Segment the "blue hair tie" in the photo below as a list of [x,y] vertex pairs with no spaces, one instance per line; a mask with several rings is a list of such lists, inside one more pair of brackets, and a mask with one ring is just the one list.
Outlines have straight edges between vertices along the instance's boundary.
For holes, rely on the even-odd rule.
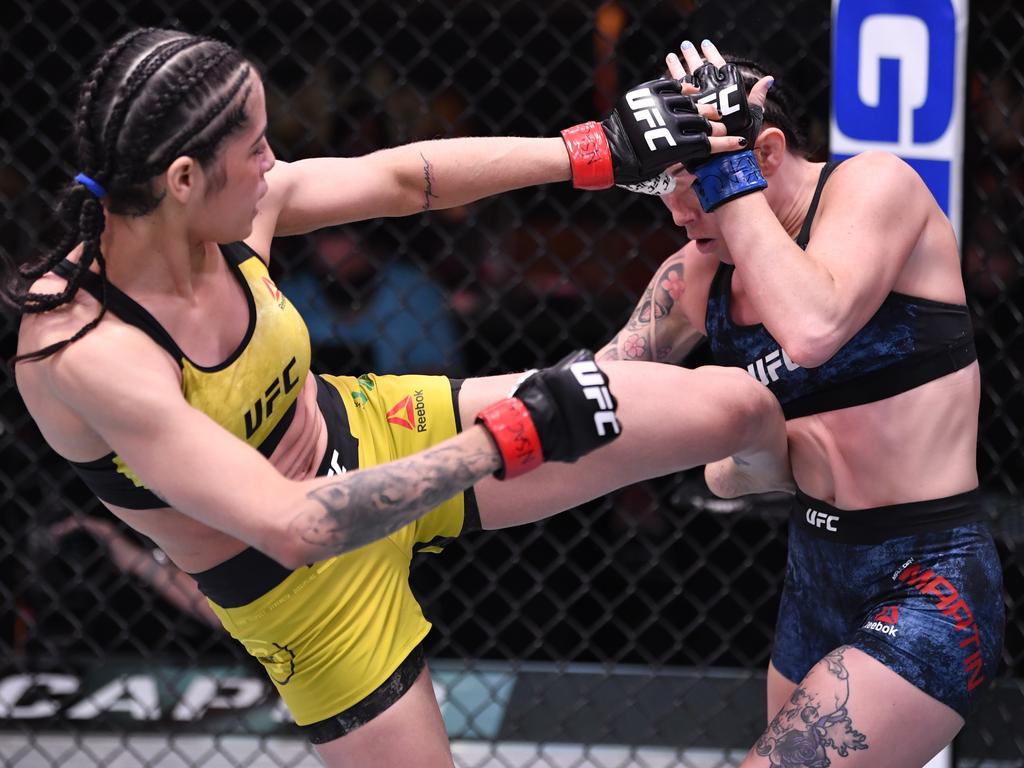
[[95,197],[100,198],[104,197],[107,193],[103,186],[85,174],[83,173],[79,173],[73,179],[87,188]]

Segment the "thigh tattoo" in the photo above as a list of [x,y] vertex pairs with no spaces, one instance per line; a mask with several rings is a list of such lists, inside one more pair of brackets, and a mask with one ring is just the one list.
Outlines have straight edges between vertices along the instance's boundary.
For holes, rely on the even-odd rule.
[[850,750],[863,750],[868,748],[865,735],[854,728],[846,706],[849,699],[849,673],[843,662],[843,654],[849,647],[841,647],[826,655],[819,665],[824,665],[825,675],[819,675],[815,682],[816,691],[810,692],[802,685],[798,687],[755,745],[757,755],[769,758],[772,768],[827,768],[831,765],[830,750],[842,757],[848,756]]

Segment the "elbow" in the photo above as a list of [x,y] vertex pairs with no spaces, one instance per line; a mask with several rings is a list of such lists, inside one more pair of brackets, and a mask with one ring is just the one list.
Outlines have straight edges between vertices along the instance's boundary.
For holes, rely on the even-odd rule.
[[836,354],[843,344],[836,334],[827,329],[823,323],[786,335],[779,339],[785,354],[794,365],[804,368],[816,368],[824,364]]
[[256,548],[289,570],[296,570],[320,559],[324,554],[314,555],[312,546],[302,538],[293,527],[288,526],[283,529],[268,531]]

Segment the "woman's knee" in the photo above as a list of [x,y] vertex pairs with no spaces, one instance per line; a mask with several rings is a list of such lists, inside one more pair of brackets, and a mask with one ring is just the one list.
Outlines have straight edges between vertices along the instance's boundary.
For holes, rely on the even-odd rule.
[[708,366],[695,370],[705,378],[706,388],[713,393],[714,407],[722,416],[725,428],[735,435],[740,445],[755,442],[767,427],[775,425],[773,421],[781,417],[781,409],[775,396],[765,387],[756,381],[744,369]]

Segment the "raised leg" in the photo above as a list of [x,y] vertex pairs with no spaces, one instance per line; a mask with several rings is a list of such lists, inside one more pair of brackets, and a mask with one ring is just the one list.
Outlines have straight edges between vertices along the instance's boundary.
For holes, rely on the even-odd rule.
[[[623,430],[620,439],[572,464],[550,463],[514,481],[504,482],[488,479],[475,486],[484,528],[499,528],[535,521],[640,480],[657,477],[734,455],[763,466],[774,466],[779,474],[789,474],[784,419],[776,398],[742,370],[709,366],[694,370],[654,363],[632,362],[602,362],[602,367],[610,378],[610,388],[619,401],[618,417]],[[472,423],[478,410],[510,393],[517,375],[467,380],[460,393],[460,415],[464,426]]]

